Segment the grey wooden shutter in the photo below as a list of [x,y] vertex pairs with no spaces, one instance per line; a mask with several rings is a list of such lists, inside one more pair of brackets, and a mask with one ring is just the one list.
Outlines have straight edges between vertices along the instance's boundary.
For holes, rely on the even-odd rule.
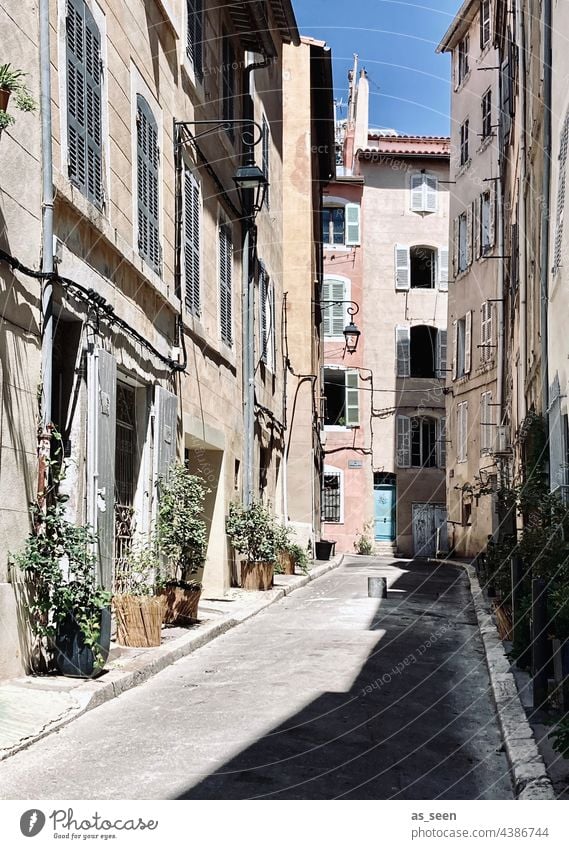
[[411,421],[409,417],[401,415],[397,417],[396,447],[397,461],[397,466],[401,468],[407,468],[411,466]]
[[442,380],[446,380],[447,354],[447,330],[438,329],[437,334],[437,377]]
[[438,249],[438,260],[437,264],[438,274],[438,287],[440,291],[448,292],[449,270],[449,252],[447,247]]
[[453,320],[453,336],[452,359],[452,381],[456,380],[457,376],[458,350],[458,324],[457,320]]
[[270,128],[265,116],[263,116],[262,123],[262,170],[267,183],[264,202],[268,210],[270,208],[270,189],[269,185],[270,181]]
[[89,9],[82,0],[67,0],[66,32],[67,104],[68,166],[69,178],[92,203],[101,209],[103,205],[101,84],[101,42],[99,30]]
[[409,290],[411,281],[410,262],[410,251],[408,246],[397,244],[395,247],[395,286],[396,290]]
[[548,421],[549,425],[549,456],[550,478],[550,490],[556,492],[565,482],[565,458],[563,424],[561,409],[561,398],[559,381],[557,375],[550,388],[550,400]]
[[190,170],[186,168],[184,186],[184,237],[185,287],[185,306],[188,311],[197,318],[201,314],[200,291],[200,261],[201,239],[201,206],[200,187]]
[[161,477],[167,477],[170,469],[177,457],[177,426],[178,404],[177,396],[158,384],[154,390],[154,419],[155,423],[154,434],[153,473],[152,519],[156,520],[159,496],[159,481]]
[[149,105],[140,93],[137,97],[137,188],[138,248],[140,254],[157,273],[161,273],[161,252],[159,234],[159,156],[157,124]]
[[419,173],[414,173],[411,177],[410,194],[411,192],[411,210],[415,212],[422,212],[424,208],[423,197],[423,174]]
[[446,417],[441,417],[439,421],[438,455],[437,464],[439,468],[446,468]]
[[91,493],[92,502],[96,511],[97,533],[97,580],[105,589],[111,589],[115,556],[114,549],[115,521],[115,453],[116,431],[116,391],[117,377],[116,360],[112,355],[101,349],[95,349],[89,356],[89,365],[88,374],[94,385],[89,393],[88,419],[90,432],[97,434],[94,438],[94,467],[88,469],[89,488],[96,485],[96,491]]
[[464,343],[465,347],[464,356],[464,373],[469,374],[471,370],[472,350],[471,346],[472,334],[472,311],[467,311],[465,318],[465,332]]
[[564,212],[566,189],[566,175],[569,141],[569,112],[565,118],[560,138],[559,163],[559,171],[558,184],[554,249],[554,256],[553,269],[555,273],[561,264],[562,249]]
[[458,273],[459,267],[458,256],[459,258],[459,219],[458,217],[453,220],[452,258],[452,266],[453,280],[455,279]]
[[424,210],[427,212],[432,213],[436,212],[437,208],[438,185],[438,181],[436,177],[428,175],[424,175]]
[[268,331],[270,319],[268,313],[269,304],[268,303],[268,277],[265,268],[262,266],[260,276],[260,303],[259,305],[261,317],[260,323],[261,341],[261,358],[263,363],[267,364],[268,360]]
[[221,338],[228,346],[232,346],[232,264],[233,248],[230,228],[229,224],[221,224],[218,232],[219,246],[219,273],[220,295],[220,328]]
[[473,258],[473,236],[474,214],[474,202],[467,207],[466,218],[466,267],[468,267],[472,264]]
[[193,66],[196,77],[200,82],[203,78],[203,0],[186,0],[187,18],[186,45],[186,53]]
[[398,326],[396,329],[396,359],[397,377],[410,377],[410,327]]

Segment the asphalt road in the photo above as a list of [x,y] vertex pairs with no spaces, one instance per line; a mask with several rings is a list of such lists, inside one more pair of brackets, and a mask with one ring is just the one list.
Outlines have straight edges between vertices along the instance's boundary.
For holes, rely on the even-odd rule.
[[[0,764],[0,797],[6,799],[182,799],[234,798],[367,799],[512,799],[512,788],[498,730],[482,646],[465,574],[455,567],[353,557],[343,566],[285,599],[136,688],[86,714],[58,732]],[[390,585],[389,598],[381,602],[367,597],[367,575],[387,575]]]

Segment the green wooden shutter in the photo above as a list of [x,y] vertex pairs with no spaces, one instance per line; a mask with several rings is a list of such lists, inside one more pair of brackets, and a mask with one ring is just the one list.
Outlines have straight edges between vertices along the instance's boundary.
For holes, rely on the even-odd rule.
[[196,77],[200,82],[203,78],[203,0],[186,0],[187,16],[186,47],[186,53],[192,64]]
[[67,6],[66,29],[67,103],[68,167],[69,178],[92,203],[102,209],[103,203],[102,151],[101,70],[101,42],[99,30],[90,11],[82,0],[68,0]]
[[201,311],[200,286],[200,258],[201,236],[201,206],[200,187],[190,170],[186,168],[184,187],[184,236],[185,286],[185,304],[187,311],[196,317],[200,317]]
[[359,374],[357,370],[347,370],[345,374],[346,400],[346,424],[348,427],[353,426],[359,426],[360,422],[359,407]]
[[348,203],[345,208],[346,234],[345,244],[348,246],[357,246],[361,244],[360,223],[360,204]]
[[149,105],[140,93],[137,97],[137,193],[138,215],[138,248],[140,254],[157,273],[161,273],[161,251],[159,235],[159,156],[157,124]]
[[232,260],[233,250],[231,232],[228,224],[224,224],[219,227],[218,235],[219,243],[219,273],[220,295],[220,327],[221,339],[230,347],[233,341],[232,336]]

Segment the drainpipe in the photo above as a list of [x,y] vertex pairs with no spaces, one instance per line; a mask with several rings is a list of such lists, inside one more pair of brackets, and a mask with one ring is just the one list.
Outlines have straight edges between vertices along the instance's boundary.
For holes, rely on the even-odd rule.
[[[549,270],[549,229],[551,161],[551,108],[552,86],[551,54],[552,50],[551,38],[552,6],[551,0],[544,0],[543,7],[543,67],[544,133],[543,149],[544,153],[544,165],[543,169],[541,231],[540,263],[541,305],[541,381],[542,407],[544,414],[548,419],[549,395],[548,334],[548,292]],[[548,426],[546,422],[546,431]]]
[[[244,490],[243,499],[245,508],[250,508],[254,499],[255,413],[255,270],[256,245],[252,189],[244,192],[243,225],[245,229],[243,241],[242,262],[243,313],[242,330],[243,362],[244,424]],[[253,103],[251,95],[251,75],[255,70],[267,67],[271,61],[266,55],[262,61],[248,65],[245,69],[243,99],[243,118],[251,122],[251,129],[245,129],[251,135],[254,131],[252,124],[254,117]],[[243,161],[248,162],[253,147],[250,143],[244,143]]]
[[[518,424],[525,418],[527,409],[525,389],[527,370],[527,289],[526,210],[525,202],[526,180],[526,92],[525,85],[520,85],[521,114],[519,155],[520,189],[518,200],[518,213],[520,258],[520,334],[519,338],[520,348],[520,402],[521,420]],[[526,74],[525,26],[521,0],[516,0],[516,42],[519,47],[520,63],[520,80],[526,80]]]
[[[53,258],[53,213],[54,205],[52,143],[51,84],[49,0],[39,0],[40,97],[41,127],[42,188],[42,274],[51,275],[54,269]],[[48,484],[52,410],[51,412],[53,351],[53,287],[50,277],[43,279],[42,298],[42,337],[41,360],[42,375],[41,398],[41,433],[39,443],[38,494],[41,502]]]

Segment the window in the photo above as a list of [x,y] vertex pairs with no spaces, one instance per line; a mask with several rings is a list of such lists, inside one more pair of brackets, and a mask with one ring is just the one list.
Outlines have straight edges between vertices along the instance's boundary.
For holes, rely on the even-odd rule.
[[270,208],[269,183],[270,181],[270,128],[265,116],[263,116],[262,121],[262,170],[267,182],[266,190],[264,200],[267,210],[271,209]]
[[556,217],[554,252],[553,271],[557,272],[562,263],[562,251],[565,197],[566,191],[566,175],[569,141],[569,111],[565,117],[561,133],[558,160],[559,158],[559,170]]
[[436,177],[421,172],[411,176],[411,211],[421,213],[433,213],[437,211],[438,191],[438,181]]
[[480,46],[482,50],[489,42],[491,37],[491,4],[490,0],[481,0],[480,7]]
[[157,273],[161,273],[161,250],[159,234],[159,156],[157,124],[149,105],[143,96],[139,94],[137,100],[137,203],[138,225],[138,249],[141,256]]
[[429,468],[444,467],[446,460],[446,455],[441,446],[446,438],[445,419],[436,420],[435,418],[420,416],[407,417],[399,415],[397,419],[397,430],[396,463],[401,468]]
[[457,85],[461,85],[468,74],[469,70],[469,36],[465,36],[459,44],[458,46],[457,69]]
[[511,33],[508,31],[505,53],[507,58],[501,63],[500,72],[500,142],[502,153],[510,142],[512,123],[512,119],[514,112],[514,79],[515,67],[514,50]]
[[491,191],[486,191],[480,197],[479,237],[480,241],[480,250],[481,256],[486,256],[494,245],[494,210],[493,195]]
[[200,290],[200,256],[201,234],[201,197],[200,186],[191,171],[186,167],[184,175],[184,271],[185,287],[184,298],[186,310],[194,316],[199,317],[201,313]]
[[359,426],[359,374],[357,370],[348,370],[329,368],[324,368],[325,426],[352,427]]
[[488,89],[482,98],[481,103],[482,125],[482,141],[492,136],[492,93],[491,89]]
[[360,205],[349,203],[344,206],[332,205],[324,207],[322,211],[322,226],[324,243],[331,246],[356,246],[360,244]]
[[396,351],[397,377],[427,378],[432,379],[445,377],[447,353],[447,334],[446,330],[423,325],[412,327],[400,326],[396,328]]
[[492,308],[493,306],[491,302],[483,302],[481,309],[481,337],[480,358],[483,363],[493,359],[494,350],[492,346],[493,334],[493,313]]
[[331,279],[327,278],[323,280],[322,290],[321,309],[323,333],[325,338],[343,338],[343,331],[348,323],[347,304],[342,302],[350,300],[350,283],[339,279]]
[[67,0],[66,31],[67,109],[68,176],[71,181],[91,202],[101,209],[104,203],[102,166],[101,47],[100,32],[90,11],[83,0]]
[[193,67],[196,77],[200,82],[203,78],[203,0],[186,0],[187,18],[186,45],[186,53]]
[[463,166],[468,162],[469,158],[469,119],[466,119],[460,127],[460,165]]
[[467,447],[468,425],[468,401],[458,403],[457,408],[457,462],[461,463],[467,461]]
[[439,468],[446,468],[446,418],[442,416],[439,422],[438,456],[438,464]]
[[232,336],[232,280],[233,246],[230,225],[225,223],[220,225],[218,231],[219,253],[219,274],[220,296],[220,333],[222,341],[228,346],[232,346],[233,341]]
[[266,271],[263,267],[260,276],[261,342],[261,361],[272,371],[274,371],[275,361],[275,344],[276,340],[275,325],[275,316],[274,287]]
[[[235,118],[235,102],[237,94],[236,89],[235,71],[234,67],[235,63],[235,52],[231,40],[227,34],[223,36],[222,57],[222,116],[224,120],[231,121]],[[228,125],[227,132],[232,141],[235,135],[234,126]]]
[[342,472],[325,469],[323,478],[322,497],[322,521],[328,523],[341,523],[342,519]]
[[453,372],[453,379],[460,378],[470,373],[471,367],[471,342],[472,320],[472,311],[468,311],[464,317],[454,322],[455,342],[454,349]]
[[459,273],[465,271],[469,265],[468,260],[468,246],[469,242],[468,223],[468,217],[466,211],[458,217],[458,265],[457,269]]
[[485,392],[481,394],[480,415],[480,448],[481,454],[490,453],[493,448],[494,426],[493,419],[492,392]]
[[442,291],[448,291],[448,248],[437,249],[429,246],[415,246],[411,247],[397,244],[395,248],[395,289],[401,291],[405,291],[411,288],[433,288],[438,287]]

